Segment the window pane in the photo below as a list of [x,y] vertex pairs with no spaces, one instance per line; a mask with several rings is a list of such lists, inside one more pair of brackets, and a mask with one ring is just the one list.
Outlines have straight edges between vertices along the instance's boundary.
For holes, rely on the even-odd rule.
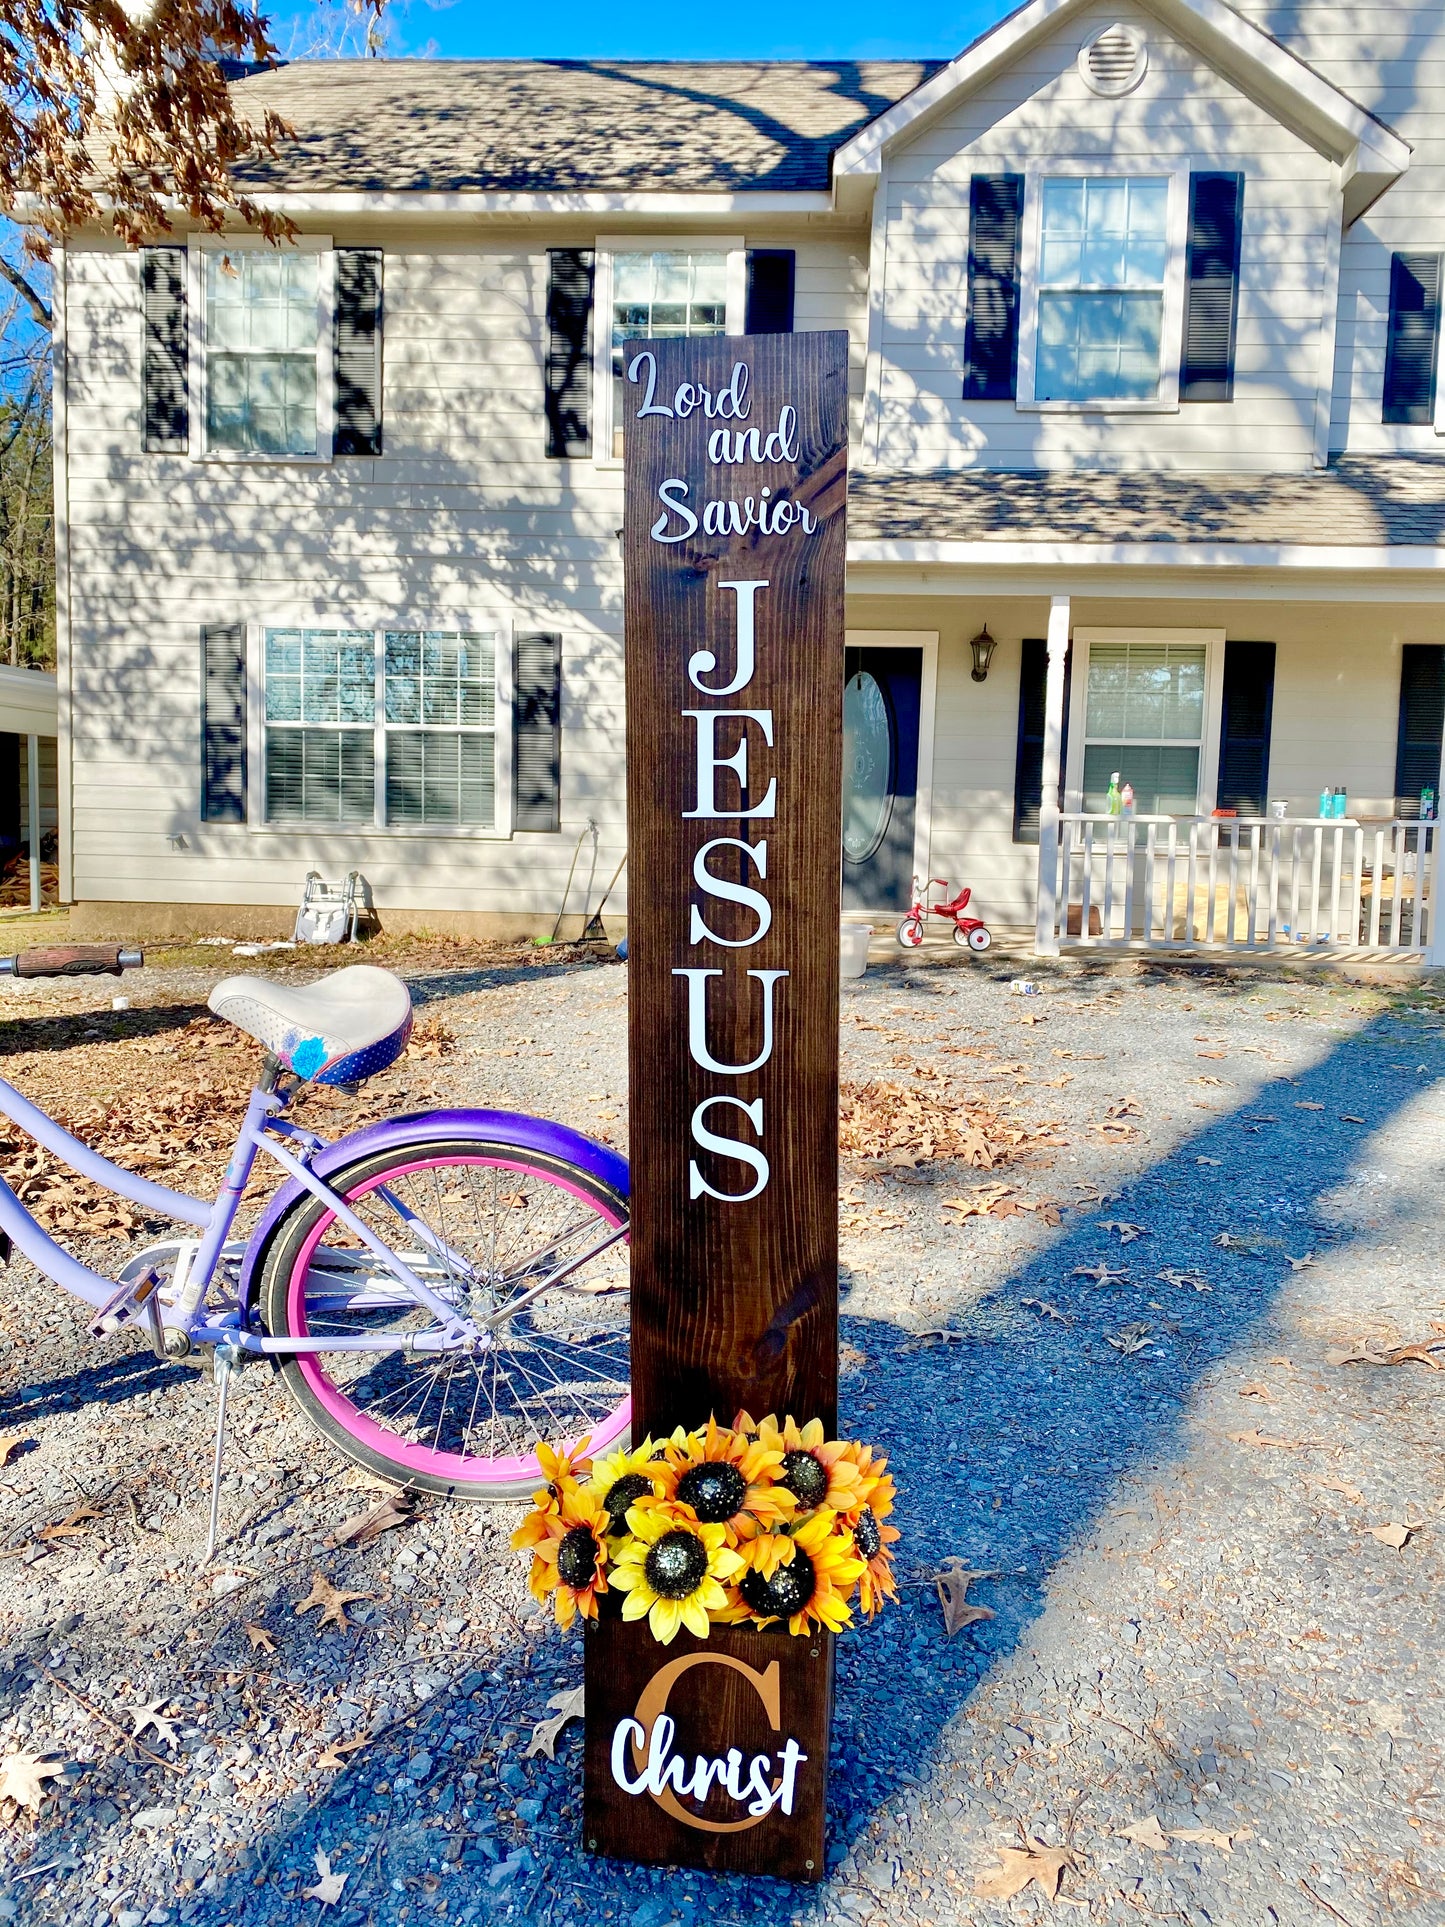
[[630,339],[718,335],[725,332],[727,255],[721,252],[659,251],[655,253],[620,253],[613,259],[612,344],[614,454],[620,455],[623,409],[624,343]]
[[374,772],[373,739],[370,731],[287,728],[267,728],[265,742],[267,819],[272,821],[353,822],[370,821],[374,813]]
[[387,820],[389,824],[462,824],[490,828],[495,818],[494,743],[492,734],[401,730],[387,735]]
[[495,714],[495,639],[488,635],[463,632],[438,631],[386,633],[386,718],[388,722],[492,726]]
[[1085,811],[1103,812],[1111,773],[1132,784],[1138,814],[1193,814],[1196,809],[1204,715],[1207,652],[1203,645],[1142,643],[1098,644],[1091,648],[1088,673],[1083,786]]
[[1094,401],[1153,398],[1158,394],[1162,299],[1161,295],[1040,293],[1035,380],[1037,400]]
[[210,446],[248,454],[299,455],[316,454],[316,346],[320,261],[316,254],[283,253],[270,248],[206,252],[207,433]]
[[355,722],[370,725],[374,714],[374,643],[369,631],[270,630],[265,637],[265,713],[268,721]]
[[1085,813],[1103,814],[1111,775],[1118,771],[1121,785],[1131,783],[1135,793],[1135,812],[1141,815],[1194,815],[1198,801],[1199,752],[1196,748],[1095,743],[1085,749],[1083,783],[1083,801]]

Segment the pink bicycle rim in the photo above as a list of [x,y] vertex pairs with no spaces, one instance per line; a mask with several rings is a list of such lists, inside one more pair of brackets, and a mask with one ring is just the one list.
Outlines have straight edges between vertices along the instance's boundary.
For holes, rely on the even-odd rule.
[[[542,1476],[536,1453],[482,1461],[405,1442],[356,1409],[333,1385],[320,1366],[318,1353],[298,1354],[293,1361],[324,1410],[354,1439],[384,1457],[402,1474],[413,1472],[448,1478],[456,1483],[481,1486],[510,1483],[522,1477]],[[326,1212],[308,1236],[288,1283],[288,1322],[293,1336],[310,1335],[305,1314],[305,1284],[312,1256],[334,1215]],[[630,1395],[589,1433],[592,1454],[602,1454],[627,1433],[631,1422]],[[427,1157],[383,1170],[354,1192],[346,1194],[351,1202],[380,1185],[439,1162]],[[535,1167],[519,1161],[454,1155],[440,1162],[453,1165],[474,1165],[532,1175]],[[607,1217],[597,1199],[563,1177],[550,1180]]]

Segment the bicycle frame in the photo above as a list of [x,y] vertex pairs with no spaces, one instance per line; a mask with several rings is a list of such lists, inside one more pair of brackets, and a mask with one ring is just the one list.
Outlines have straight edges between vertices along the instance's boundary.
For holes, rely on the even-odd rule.
[[[626,1196],[626,1161],[562,1126],[506,1113],[446,1111],[388,1121],[332,1143],[282,1116],[293,1092],[277,1089],[271,1071],[252,1092],[218,1195],[211,1204],[129,1172],[75,1138],[5,1080],[0,1079],[0,1112],[78,1173],[155,1213],[200,1230],[198,1248],[164,1320],[169,1355],[180,1356],[197,1344],[218,1344],[253,1353],[440,1351],[483,1347],[491,1341],[488,1327],[463,1316],[360,1219],[325,1181],[324,1172],[352,1162],[359,1155],[417,1135],[480,1136],[573,1157],[584,1146],[592,1165],[601,1157],[618,1170],[606,1174]],[[251,1282],[272,1229],[305,1192],[321,1200],[391,1274],[405,1293],[437,1320],[440,1329],[399,1337],[337,1334],[324,1340],[275,1337],[248,1329],[247,1310]],[[118,1282],[84,1265],[51,1238],[6,1183],[0,1179],[0,1231],[55,1284],[99,1310],[115,1301]],[[204,1307],[260,1151],[279,1165],[289,1181],[273,1197],[242,1255],[235,1307],[214,1319]],[[471,1270],[395,1199],[390,1200],[401,1221],[451,1269]],[[550,1284],[626,1233],[621,1229],[601,1245],[558,1267]],[[299,1144],[299,1156],[277,1139]]]

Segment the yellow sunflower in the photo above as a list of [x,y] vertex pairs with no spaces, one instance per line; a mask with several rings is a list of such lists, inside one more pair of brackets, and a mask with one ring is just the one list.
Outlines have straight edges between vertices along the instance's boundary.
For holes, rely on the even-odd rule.
[[885,1522],[892,1509],[894,1489],[892,1477],[880,1470],[887,1462],[879,1459],[873,1466],[881,1473],[867,1503],[851,1521],[854,1553],[866,1562],[859,1580],[859,1608],[871,1619],[880,1611],[885,1599],[898,1600],[892,1567],[892,1546],[901,1536],[897,1528]]
[[627,1521],[631,1537],[618,1553],[612,1572],[613,1584],[627,1595],[623,1603],[624,1620],[648,1619],[653,1636],[666,1646],[682,1626],[700,1638],[708,1635],[710,1613],[721,1613],[728,1603],[723,1584],[742,1570],[743,1558],[726,1544],[722,1525],[700,1523],[689,1506],[662,1500],[636,1504],[628,1510]]
[[783,1539],[790,1553],[769,1575],[751,1561],[754,1548],[766,1543],[757,1539],[748,1549],[749,1564],[737,1581],[726,1617],[732,1623],[746,1616],[762,1627],[785,1618],[792,1634],[802,1635],[815,1625],[838,1631],[852,1623],[847,1599],[866,1570],[866,1562],[853,1552],[853,1535],[829,1508],[820,1508]]
[[794,1514],[798,1502],[791,1490],[774,1483],[783,1454],[717,1424],[711,1417],[705,1431],[669,1441],[665,1462],[657,1471],[661,1496],[688,1505],[701,1523],[723,1525],[728,1545],[734,1546]]
[[[609,1552],[606,1533],[607,1515],[592,1493],[573,1484],[563,1493],[558,1511],[532,1514],[544,1522],[544,1535],[536,1542],[528,1588],[539,1602],[545,1604],[552,1595],[556,1621],[564,1629],[570,1626],[579,1610],[585,1618],[597,1618],[597,1597],[609,1590],[606,1575]],[[521,1528],[512,1541],[516,1547],[522,1535]]]
[[833,1441],[819,1445],[816,1449],[819,1460],[834,1476],[840,1466],[850,1467],[856,1474],[855,1496],[851,1506],[839,1505],[837,1509],[851,1516],[868,1504],[878,1511],[877,1496],[886,1490],[885,1511],[891,1510],[894,1488],[885,1457],[875,1455],[871,1446],[854,1441]]
[[611,1537],[620,1536],[628,1530],[626,1516],[629,1507],[643,1499],[658,1496],[662,1464],[656,1460],[657,1446],[649,1437],[635,1448],[620,1447],[594,1463],[589,1488],[608,1515],[607,1531]]
[[842,1514],[855,1510],[864,1502],[862,1475],[840,1441],[826,1442],[822,1422],[814,1418],[800,1428],[790,1415],[780,1425],[772,1414],[754,1424],[748,1414],[741,1413],[735,1428],[756,1440],[766,1451],[780,1455],[777,1483],[793,1491],[800,1506],[809,1510],[821,1506]]

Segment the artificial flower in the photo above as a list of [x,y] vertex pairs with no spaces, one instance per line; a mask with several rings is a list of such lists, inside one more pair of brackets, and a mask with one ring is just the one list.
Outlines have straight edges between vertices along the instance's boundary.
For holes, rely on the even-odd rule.
[[654,1637],[666,1646],[682,1627],[699,1637],[707,1637],[710,1619],[726,1610],[728,1600],[723,1584],[741,1572],[744,1560],[727,1545],[723,1525],[699,1522],[690,1506],[673,1501],[641,1501],[628,1510],[627,1520],[630,1536],[616,1553],[612,1576],[617,1589],[626,1593],[622,1608],[624,1620],[647,1619]]
[[820,1507],[785,1537],[791,1551],[769,1576],[751,1563],[738,1579],[728,1618],[733,1624],[746,1615],[761,1627],[786,1618],[791,1633],[802,1635],[817,1626],[838,1632],[852,1623],[847,1599],[866,1570],[866,1562],[855,1554],[852,1534],[829,1508]]
[[863,1481],[857,1465],[846,1456],[839,1441],[827,1442],[821,1421],[815,1419],[800,1428],[790,1415],[780,1425],[772,1414],[754,1424],[748,1413],[741,1413],[735,1422],[736,1430],[756,1439],[767,1450],[781,1455],[776,1481],[793,1492],[800,1506],[810,1510],[824,1505],[835,1514],[851,1512],[864,1502]]
[[705,1431],[672,1438],[659,1479],[662,1496],[688,1505],[701,1523],[723,1525],[730,1547],[791,1516],[797,1503],[794,1493],[774,1482],[783,1454],[718,1424],[710,1418]]
[[573,1484],[564,1490],[557,1511],[537,1511],[531,1516],[543,1521],[544,1531],[540,1539],[525,1539],[521,1527],[511,1542],[518,1550],[532,1542],[534,1553],[528,1588],[540,1603],[546,1604],[550,1596],[559,1627],[568,1628],[579,1611],[586,1618],[597,1618],[597,1596],[608,1591],[607,1572],[608,1559],[607,1514],[592,1492]]
[[656,1459],[657,1446],[650,1438],[635,1448],[619,1447],[594,1463],[589,1487],[608,1515],[608,1534],[616,1538],[627,1531],[626,1515],[629,1507],[643,1498],[657,1496],[661,1465]]

